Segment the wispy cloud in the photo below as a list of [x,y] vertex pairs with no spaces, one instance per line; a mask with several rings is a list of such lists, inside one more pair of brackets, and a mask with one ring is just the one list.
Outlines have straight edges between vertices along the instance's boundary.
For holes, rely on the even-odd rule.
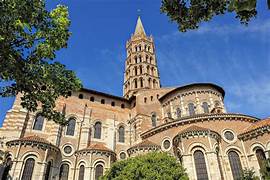
[[223,87],[226,92],[225,102],[229,112],[236,112],[254,115],[254,116],[265,117],[270,115],[269,109],[270,105],[270,44],[269,40],[270,36],[270,21],[264,20],[259,21],[255,21],[247,27],[239,24],[228,24],[221,26],[214,24],[205,24],[195,31],[191,31],[186,33],[181,33],[178,31],[166,34],[156,38],[158,58],[161,72],[161,77],[162,81],[171,86],[195,82],[210,82],[215,83]]
[[263,21],[258,21],[252,22],[247,26],[239,24],[211,24],[207,23],[200,26],[197,30],[193,30],[183,33],[182,33],[177,30],[168,34],[165,34],[157,38],[158,41],[164,41],[171,40],[177,38],[194,36],[211,35],[218,35],[222,36],[227,35],[231,35],[247,33],[261,33],[266,34],[269,38],[270,28],[270,22],[269,20],[265,20]]

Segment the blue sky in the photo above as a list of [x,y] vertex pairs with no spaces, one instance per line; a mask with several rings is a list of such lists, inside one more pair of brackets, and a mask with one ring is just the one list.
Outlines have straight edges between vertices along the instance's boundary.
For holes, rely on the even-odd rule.
[[[225,103],[228,111],[256,116],[261,118],[270,117],[270,14],[266,7],[266,1],[258,1],[259,15],[247,27],[242,25],[235,19],[233,14],[216,17],[209,23],[202,23],[199,30],[182,33],[178,32],[176,24],[170,22],[168,18],[159,11],[161,0],[94,0],[56,1],[47,1],[49,10],[53,8],[59,3],[68,5],[72,23],[71,28],[72,36],[69,41],[69,47],[58,52],[57,60],[67,65],[67,68],[74,70],[83,83],[84,87],[120,96],[122,95],[122,89],[125,55],[125,44],[134,30],[137,17],[137,9],[141,9],[142,20],[147,33],[154,36],[157,56],[162,86],[175,86],[198,82],[212,82],[221,86],[226,90]],[[11,108],[14,98],[0,98],[0,124],[2,124],[6,111]]]

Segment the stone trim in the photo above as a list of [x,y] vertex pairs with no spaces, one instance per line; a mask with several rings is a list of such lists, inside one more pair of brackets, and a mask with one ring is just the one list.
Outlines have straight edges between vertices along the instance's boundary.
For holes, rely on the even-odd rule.
[[185,132],[181,132],[175,136],[173,140],[174,144],[179,140],[181,141],[182,138],[185,138],[197,136],[197,137],[200,136],[210,136],[212,138],[217,139],[215,140],[220,141],[221,139],[221,135],[218,133],[209,129],[202,129],[200,130],[193,130]]
[[136,153],[136,152],[141,151],[157,151],[161,149],[162,148],[158,145],[151,145],[147,146],[140,146],[132,147],[127,150],[129,156]]
[[257,137],[266,133],[270,133],[270,125],[265,125],[267,126],[262,126],[257,128],[244,133],[238,135],[238,138],[243,140],[244,141],[252,139]]
[[161,149],[161,146],[151,142],[152,141],[146,140],[143,141],[133,146],[128,149],[127,150],[127,151],[129,155],[130,157],[130,155],[135,153],[139,151],[156,151]]
[[26,146],[28,145],[33,147],[35,146],[44,150],[48,149],[51,150],[56,151],[54,152],[58,152],[61,150],[58,147],[52,144],[49,144],[44,142],[40,142],[32,140],[24,140],[18,139],[16,140],[12,140],[7,142],[6,145],[7,147],[18,146],[22,146],[22,145]]
[[97,149],[89,149],[85,148],[87,149],[82,149],[75,152],[75,156],[82,156],[90,154],[99,154],[109,156],[114,156],[115,158],[116,154],[116,153],[112,151],[109,151]]
[[141,134],[141,138],[144,139],[145,139],[154,135],[158,133],[174,127],[177,127],[182,125],[189,124],[193,123],[206,121],[225,120],[231,121],[232,120],[245,121],[253,123],[258,121],[259,119],[254,117],[240,114],[226,113],[222,114],[202,114],[191,116],[183,117],[178,119],[174,121],[168,122],[164,124],[160,125]]

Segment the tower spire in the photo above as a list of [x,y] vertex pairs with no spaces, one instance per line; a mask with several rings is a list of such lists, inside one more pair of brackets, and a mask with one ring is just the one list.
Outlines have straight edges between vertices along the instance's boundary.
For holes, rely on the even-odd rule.
[[156,89],[160,88],[160,81],[156,58],[155,53],[155,49],[154,42],[152,36],[148,37],[145,32],[140,16],[138,16],[135,32],[127,42],[126,47],[127,52],[127,56],[125,64],[125,71],[123,89],[123,93],[124,97],[129,98],[136,94],[139,91],[143,89]]
[[137,22],[134,35],[145,35],[146,37],[146,35],[141,19],[139,15],[137,21]]

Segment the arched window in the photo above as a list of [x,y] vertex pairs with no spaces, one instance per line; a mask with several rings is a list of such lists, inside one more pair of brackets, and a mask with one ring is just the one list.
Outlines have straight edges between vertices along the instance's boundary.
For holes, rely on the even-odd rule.
[[137,88],[138,87],[137,83],[137,79],[134,79],[134,87]]
[[140,55],[139,57],[138,60],[139,58],[139,63],[143,62],[142,61],[142,57]]
[[202,107],[203,107],[204,113],[209,113],[209,107],[207,102],[203,102]]
[[150,57],[150,64],[152,64],[152,57]]
[[207,168],[204,155],[202,151],[198,150],[197,149],[194,153],[194,158],[195,166],[196,170],[197,180],[208,180],[208,177]]
[[142,74],[143,73],[142,66],[140,66],[140,74]]
[[47,180],[51,179],[50,178],[50,174],[52,163],[53,162],[49,161],[46,168],[45,177],[44,179]]
[[100,164],[98,164],[95,169],[95,180],[98,180],[99,178],[99,177],[103,176],[103,166]]
[[21,180],[31,180],[32,178],[32,176],[35,164],[35,160],[32,158],[28,158],[25,162],[25,163],[23,171]]
[[241,176],[242,168],[239,155],[234,151],[230,151],[228,154],[229,160],[230,165],[233,177],[235,180],[240,178]]
[[195,115],[195,107],[193,103],[189,103],[188,106],[189,114],[190,116]]
[[147,103],[147,97],[144,97],[144,103]]
[[143,79],[141,77],[140,82],[140,87],[143,88]]
[[101,99],[101,104],[105,104],[105,100],[103,99]]
[[38,114],[35,119],[34,125],[33,128],[35,130],[42,130],[43,129],[44,117],[39,114]]
[[177,118],[181,118],[181,109],[178,107],[176,110],[176,114]]
[[266,160],[266,157],[264,151],[260,148],[259,147],[256,151],[256,156],[261,170],[264,166],[264,164]]
[[84,175],[85,169],[84,165],[81,165],[79,169],[79,179],[77,180],[84,180]]
[[154,67],[152,67],[151,70],[151,75],[154,76]]
[[151,119],[152,123],[152,127],[156,127],[157,121],[157,117],[155,111],[153,114],[152,112]]
[[136,65],[134,68],[135,75],[138,75],[138,71]]
[[153,81],[153,88],[156,88],[156,85],[157,83],[155,79]]
[[113,100],[111,103],[111,106],[115,106],[115,102]]
[[125,128],[122,126],[120,126],[119,129],[119,142],[124,143],[125,141]]
[[79,99],[83,99],[83,94],[79,94]]
[[172,118],[171,112],[167,112],[167,116],[168,118]]
[[152,87],[151,82],[152,82],[150,77],[148,80],[148,87],[151,88]]
[[135,62],[133,62],[137,64],[138,63],[138,59],[136,55],[134,59]]
[[6,160],[3,172],[2,177],[3,180],[9,179],[7,178],[10,177],[9,172],[12,166],[12,162],[11,157],[8,157],[7,155],[7,160]]
[[90,97],[90,101],[93,102],[95,101],[95,99],[92,95],[92,97]]
[[59,179],[62,180],[68,180],[69,172],[69,165],[67,164],[62,164],[60,168]]
[[220,107],[220,102],[219,101],[215,101],[215,103],[214,101],[215,107]]
[[102,125],[101,122],[96,122],[94,126],[94,138],[99,139],[101,139],[101,129]]
[[139,51],[141,51],[141,45],[139,45]]
[[66,135],[74,136],[75,130],[76,121],[75,118],[70,118],[67,125]]
[[146,55],[146,59],[145,59],[148,64],[149,57],[150,56]]
[[125,107],[125,105],[123,104],[121,104],[121,108],[124,109]]

